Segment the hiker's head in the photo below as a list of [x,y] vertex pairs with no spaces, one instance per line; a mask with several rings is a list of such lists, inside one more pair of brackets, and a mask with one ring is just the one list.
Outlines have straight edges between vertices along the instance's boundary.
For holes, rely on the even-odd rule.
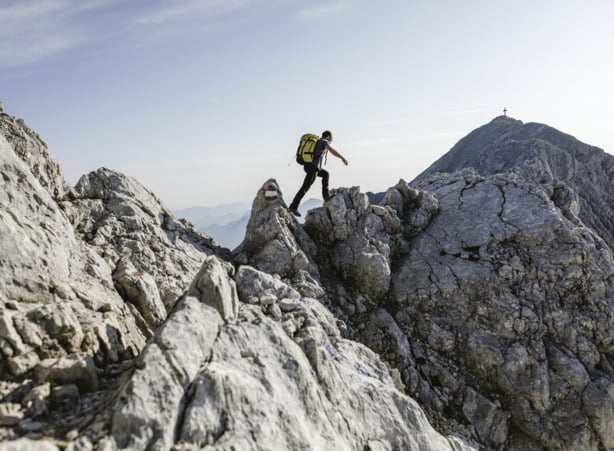
[[331,141],[333,137],[332,138],[332,133],[329,131],[327,130],[322,133],[322,138],[327,140],[330,141]]

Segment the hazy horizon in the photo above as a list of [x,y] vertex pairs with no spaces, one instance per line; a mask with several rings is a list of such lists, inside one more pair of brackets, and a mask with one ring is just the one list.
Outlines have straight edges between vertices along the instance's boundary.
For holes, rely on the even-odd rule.
[[[3,26],[0,32],[0,97],[6,113],[22,118],[39,134],[60,161],[67,180],[73,185],[81,175],[104,166],[137,178],[173,210],[251,201],[257,190],[269,177],[277,179],[287,201],[301,185],[304,172],[292,159],[302,133],[333,130],[333,145],[350,161],[347,167],[331,156],[328,161],[332,187],[359,185],[363,191],[382,192],[402,178],[410,181],[450,149],[458,140],[508,109],[508,115],[521,121],[546,123],[589,144],[614,153],[614,136],[608,108],[614,97],[611,87],[614,5],[606,1],[521,1],[505,4],[476,0],[468,2],[365,1],[243,0],[83,0],[3,0],[0,9]],[[306,197],[320,195],[316,184]]]

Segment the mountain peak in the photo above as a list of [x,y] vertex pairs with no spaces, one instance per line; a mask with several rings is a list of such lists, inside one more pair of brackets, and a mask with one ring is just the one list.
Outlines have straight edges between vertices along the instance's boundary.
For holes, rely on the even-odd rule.
[[504,115],[499,115],[492,119],[492,121],[488,124],[491,124],[497,122],[514,123],[518,123],[522,124],[522,121],[515,119],[510,116]]
[[614,215],[614,195],[610,187],[614,172],[614,157],[606,153],[600,148],[583,143],[574,137],[545,124],[532,122],[527,123],[505,116],[498,116],[489,123],[474,130],[461,140],[448,152],[415,179],[413,183],[418,184],[437,173],[453,173],[464,169],[473,168],[482,176],[506,173],[512,173],[522,176],[525,183],[537,185],[556,201],[562,192],[569,193],[562,196],[567,199],[577,198],[578,206],[571,208],[559,205],[574,221],[572,212],[577,212],[578,217],[584,224],[594,228],[614,248],[614,233],[609,226]]

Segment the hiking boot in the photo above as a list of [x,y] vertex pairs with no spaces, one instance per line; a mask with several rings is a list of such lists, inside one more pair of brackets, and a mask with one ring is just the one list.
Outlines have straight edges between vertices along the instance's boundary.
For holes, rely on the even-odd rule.
[[329,201],[333,198],[335,197],[335,193],[332,193],[328,194],[328,195],[324,197],[324,201],[325,203]]
[[291,213],[293,213],[295,216],[300,217],[301,215],[301,214],[298,210],[297,208],[290,207],[289,209]]

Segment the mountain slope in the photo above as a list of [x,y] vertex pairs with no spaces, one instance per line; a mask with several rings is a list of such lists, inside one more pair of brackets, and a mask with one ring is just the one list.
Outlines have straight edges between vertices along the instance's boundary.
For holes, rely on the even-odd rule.
[[586,225],[592,228],[614,249],[614,230],[611,226],[614,215],[614,191],[611,184],[614,179],[614,156],[605,153],[602,149],[582,143],[575,138],[544,124],[523,122],[501,115],[489,123],[475,130],[461,140],[446,154],[433,164],[415,179],[415,184],[438,172],[452,173],[465,168],[474,168],[483,176],[507,172],[513,172],[523,176],[527,183],[538,184],[570,218],[576,215]]

